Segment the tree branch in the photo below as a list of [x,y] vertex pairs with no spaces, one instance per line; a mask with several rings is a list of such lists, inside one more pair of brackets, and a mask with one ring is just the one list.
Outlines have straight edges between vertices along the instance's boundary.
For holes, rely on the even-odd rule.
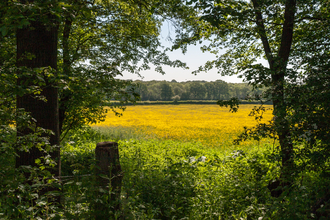
[[273,67],[273,57],[272,53],[267,36],[264,24],[264,20],[261,13],[259,9],[260,7],[258,3],[258,0],[252,0],[253,6],[255,11],[256,19],[257,31],[260,37],[263,44],[264,49],[269,65],[272,70]]
[[304,20],[310,20],[323,21],[327,21],[329,20],[324,18],[318,17],[314,17],[306,16],[301,18],[297,20],[296,21],[296,22],[300,22]]
[[284,21],[280,48],[278,52],[279,62],[283,62],[283,66],[287,64],[290,53],[293,37],[293,33],[294,21],[296,9],[296,0],[287,0],[285,6]]

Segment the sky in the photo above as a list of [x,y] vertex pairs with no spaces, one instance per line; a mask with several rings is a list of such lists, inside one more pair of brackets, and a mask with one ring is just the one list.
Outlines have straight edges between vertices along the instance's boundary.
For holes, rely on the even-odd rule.
[[[195,75],[190,72],[197,70],[199,66],[203,65],[206,61],[215,59],[215,55],[210,53],[204,52],[206,53],[201,52],[200,47],[202,45],[189,45],[187,51],[184,55],[180,49],[173,52],[168,52],[169,58],[172,60],[180,60],[186,63],[189,68],[188,70],[180,68],[174,68],[166,66],[163,66],[163,70],[167,73],[163,75],[157,72],[151,66],[151,69],[146,71],[141,71],[140,73],[143,78],[140,78],[138,75],[125,72],[123,73],[123,77],[119,77],[122,79],[142,80],[146,81],[157,80],[163,80],[170,81],[174,79],[179,82],[199,80],[212,81],[218,80],[222,80],[226,82],[237,83],[241,83],[242,79],[235,76],[222,76],[218,74],[216,69],[213,69],[207,72],[202,72]],[[163,46],[168,47],[172,44],[167,40],[166,40],[171,33],[174,33],[169,24],[164,23],[162,29],[160,38]]]

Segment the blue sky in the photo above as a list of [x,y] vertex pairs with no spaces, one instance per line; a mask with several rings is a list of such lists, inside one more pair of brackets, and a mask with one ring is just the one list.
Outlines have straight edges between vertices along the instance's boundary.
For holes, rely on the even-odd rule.
[[[173,52],[168,52],[169,57],[173,60],[178,59],[186,63],[190,69],[186,70],[181,68],[173,68],[165,66],[163,68],[166,73],[167,74],[163,75],[157,72],[152,67],[150,70],[141,72],[142,80],[146,81],[155,80],[163,80],[170,81],[174,79],[179,82],[186,81],[201,80],[210,81],[214,81],[219,79],[228,82],[238,83],[243,81],[241,78],[237,78],[237,76],[222,76],[218,74],[216,69],[213,69],[207,72],[202,72],[196,75],[190,73],[195,70],[209,60],[213,60],[215,57],[215,55],[210,53],[204,53],[200,51],[200,45],[196,46],[192,45],[188,47],[187,53],[182,54],[181,50],[177,50]],[[172,44],[166,40],[169,34],[174,33],[174,31],[167,29],[171,26],[169,24],[165,23],[162,28],[162,30],[160,38],[163,45],[167,47]],[[127,73],[123,73],[122,79],[131,79],[135,80],[140,79],[138,75]]]

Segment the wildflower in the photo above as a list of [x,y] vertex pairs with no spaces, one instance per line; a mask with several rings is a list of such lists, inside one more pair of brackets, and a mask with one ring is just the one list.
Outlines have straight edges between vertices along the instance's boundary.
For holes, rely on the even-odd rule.
[[198,161],[203,162],[207,161],[206,160],[206,157],[204,156],[202,156],[198,158]]
[[[237,113],[230,113],[227,108],[221,107],[217,105],[149,105],[147,106],[140,105],[136,106],[128,106],[122,117],[116,117],[112,111],[108,111],[106,119],[95,126],[124,127],[132,128],[136,133],[145,135],[148,138],[154,138],[201,142],[205,146],[216,146],[227,145],[224,142],[233,140],[239,132],[243,130],[244,126],[249,127],[255,126],[257,122],[251,117],[248,116],[254,105],[242,105]],[[273,116],[271,110],[263,114],[263,122],[270,121]]]

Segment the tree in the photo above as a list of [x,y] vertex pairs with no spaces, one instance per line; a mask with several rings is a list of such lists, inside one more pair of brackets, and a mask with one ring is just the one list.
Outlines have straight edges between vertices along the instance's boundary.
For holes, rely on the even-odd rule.
[[171,99],[173,95],[172,86],[171,88],[170,84],[165,81],[166,82],[162,82],[160,86],[161,91],[161,95],[160,93],[162,100],[168,101],[171,100]]
[[[165,11],[155,11],[156,5],[164,9],[165,5],[155,1],[94,1],[25,1],[1,1],[1,24],[0,29],[1,35],[0,44],[12,47],[17,41],[17,51],[1,48],[0,62],[2,75],[1,84],[9,92],[4,95],[1,106],[10,106],[1,117],[10,115],[11,121],[4,123],[8,125],[13,122],[13,114],[20,113],[16,119],[19,141],[17,155],[16,166],[27,165],[36,166],[37,159],[41,156],[45,156],[49,151],[50,146],[59,146],[59,136],[62,131],[68,130],[86,123],[92,123],[103,119],[105,111],[103,107],[109,99],[116,99],[125,102],[135,100],[136,95],[130,82],[118,80],[114,78],[124,70],[137,73],[141,70],[149,68],[149,63],[154,63],[159,72],[163,72],[160,66],[164,64],[175,66],[184,66],[180,61],[171,62],[164,52],[159,50],[159,27],[163,19],[159,15]],[[53,159],[59,158],[59,147],[52,153]],[[59,160],[53,173],[56,177],[59,173]],[[40,137],[35,142],[31,140],[31,135]],[[17,56],[16,64],[10,60],[13,56]],[[13,107],[15,95],[17,99],[17,107]],[[18,77],[17,85],[12,84]],[[58,99],[58,88],[61,92]],[[27,146],[32,146],[30,151]],[[30,115],[30,121],[26,115]],[[15,64],[17,68],[13,71]]]
[[217,81],[213,82],[214,88],[213,95],[214,93],[214,99],[226,99],[229,93],[229,87],[227,83],[221,80],[215,80]]
[[[281,1],[262,1],[258,0],[246,1],[205,1],[189,0],[185,2],[196,10],[196,16],[187,20],[181,24],[186,31],[178,31],[179,37],[174,48],[181,47],[187,43],[192,43],[207,37],[211,42],[210,46],[203,46],[203,50],[213,50],[226,48],[226,52],[218,56],[217,60],[207,62],[204,67],[200,67],[196,72],[210,69],[214,67],[219,69],[220,73],[228,75],[237,73],[241,73],[249,83],[255,87],[264,86],[271,86],[268,95],[273,103],[274,120],[272,126],[279,140],[281,152],[281,180],[283,186],[291,184],[295,168],[294,159],[295,155],[292,135],[294,124],[291,124],[289,110],[294,105],[288,97],[292,94],[289,89],[290,85],[298,80],[300,73],[305,74],[314,64],[305,58],[306,52],[310,50],[305,48],[307,42],[313,48],[308,54],[315,54],[316,48],[309,43],[317,41],[325,46],[327,41],[320,35],[314,33],[315,40],[307,39],[303,31],[318,33],[316,26],[322,24],[328,24],[328,14],[326,10],[329,4],[325,1],[315,1],[311,2],[291,0]],[[268,67],[257,62],[259,57],[268,61]],[[329,33],[327,28],[322,35]]]
[[[297,168],[304,169],[320,170],[323,175],[320,176],[330,178],[326,171],[326,164],[329,158],[329,128],[329,97],[330,93],[329,88],[329,60],[330,62],[328,38],[330,31],[330,24],[328,8],[330,3],[325,1],[320,1],[310,8],[309,13],[304,15],[303,19],[308,19],[309,22],[301,22],[296,29],[296,35],[300,42],[295,45],[296,50],[292,50],[292,55],[295,59],[296,63],[290,63],[297,68],[305,70],[303,75],[297,76],[297,83],[291,82],[287,86],[286,90],[287,96],[287,101],[290,105],[288,111],[295,113],[288,116],[292,123],[291,129],[293,134],[293,140],[297,143],[302,144],[307,147],[299,149],[296,156],[299,158],[308,158],[302,166]],[[330,198],[329,193],[325,193],[324,198]]]
[[182,83],[178,82],[171,82],[171,84],[174,95],[176,95],[180,96],[181,99],[182,94],[185,90],[184,84],[181,82]]
[[135,81],[134,83],[136,86],[135,90],[139,95],[140,99],[144,101],[149,100],[149,93],[148,88],[145,83],[144,83],[141,81]]
[[215,89],[213,84],[211,83],[205,83],[204,85],[206,89],[206,99],[211,100],[215,99],[214,98]]
[[[40,128],[46,129],[52,132],[51,134],[42,133],[49,139],[50,146],[59,146],[58,101],[58,93],[55,80],[57,65],[57,52],[58,22],[52,12],[49,8],[54,7],[54,2],[43,4],[37,1],[29,3],[22,1],[23,7],[41,7],[43,10],[36,14],[33,13],[33,10],[27,10],[24,14],[28,19],[27,24],[22,27],[17,29],[16,33],[17,49],[17,67],[20,68],[17,74],[17,88],[37,85],[41,88],[39,93],[32,93],[18,94],[16,108],[28,112],[35,122],[31,127],[26,127],[24,123],[17,121],[17,136],[23,137],[35,132],[35,129]],[[29,145],[29,143],[19,143],[17,150],[16,167],[27,166],[36,166],[36,159],[45,156],[43,150],[36,146],[32,146],[27,152],[24,145]],[[59,164],[59,147],[51,153],[53,159],[56,160],[56,167],[53,171],[53,175],[58,176],[60,173]]]
[[206,94],[206,90],[203,84],[199,82],[192,82],[189,87],[189,91],[192,97],[192,99],[198,100],[202,100],[204,99]]
[[[158,37],[163,18],[158,15],[165,13],[165,9],[155,8],[159,1],[119,1],[101,2],[97,4],[91,4],[87,1],[82,4],[72,1],[67,1],[71,6],[64,15],[64,19],[60,27],[60,40],[62,52],[60,57],[59,68],[63,81],[60,91],[60,129],[63,136],[72,128],[81,126],[85,123],[92,123],[104,119],[105,113],[104,105],[111,107],[113,111],[119,114],[119,109],[124,109],[123,104],[137,100],[137,94],[130,82],[115,79],[125,71],[138,74],[142,70],[149,69],[151,63],[155,65],[155,69],[163,74],[162,65],[168,65],[178,67],[185,65],[178,61],[170,61],[164,51],[160,50],[160,43]],[[121,100],[120,104],[109,104],[110,99]],[[142,98],[150,99],[144,94]],[[170,0],[167,4],[172,4]]]

